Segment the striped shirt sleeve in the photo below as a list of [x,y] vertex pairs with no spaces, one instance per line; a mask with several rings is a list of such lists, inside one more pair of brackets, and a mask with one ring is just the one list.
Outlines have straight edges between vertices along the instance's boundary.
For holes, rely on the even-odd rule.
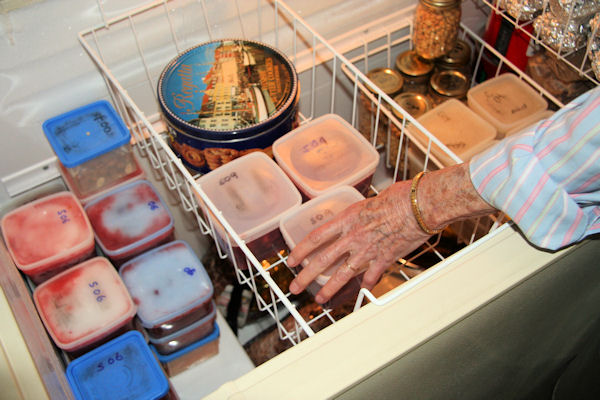
[[581,240],[591,234],[600,232],[600,86],[580,96],[545,120],[541,121],[517,135],[512,136],[470,160],[471,179],[479,194],[490,204],[510,217],[529,240],[539,247],[555,250]]

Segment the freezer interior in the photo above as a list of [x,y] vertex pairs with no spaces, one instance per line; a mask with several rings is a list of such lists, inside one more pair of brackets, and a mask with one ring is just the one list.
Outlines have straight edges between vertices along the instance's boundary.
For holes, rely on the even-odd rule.
[[[131,145],[148,177],[160,191],[175,219],[175,237],[187,241],[202,259],[210,258],[252,296],[251,305],[261,316],[234,332],[220,311],[216,314],[221,333],[220,354],[170,379],[180,398],[284,398],[328,397],[355,398],[408,395],[426,398],[445,398],[449,390],[463,398],[480,398],[491,393],[499,397],[547,394],[565,362],[581,352],[597,352],[597,343],[588,339],[598,333],[599,274],[593,260],[598,254],[597,238],[551,254],[530,246],[504,216],[499,214],[455,224],[391,267],[373,291],[362,290],[355,301],[337,309],[321,308],[305,296],[292,296],[287,289],[290,277],[285,252],[275,254],[266,263],[256,257],[196,182],[200,174],[186,167],[168,145],[168,134],[158,106],[156,88],[161,70],[175,55],[194,45],[216,39],[242,38],[264,42],[282,51],[293,63],[300,79],[299,122],[302,126],[326,114],[338,115],[365,135],[381,157],[368,194],[372,197],[396,180],[412,178],[416,172],[464,161],[366,76],[374,68],[393,68],[397,55],[413,47],[414,2],[300,1],[213,2],[184,0],[133,2],[13,2],[5,6],[2,52],[7,55],[6,95],[0,113],[7,135],[2,173],[2,214],[41,196],[67,189],[60,175],[57,161],[42,132],[43,120],[98,99],[108,100],[117,110],[132,134]],[[3,378],[20,398],[72,398],[64,372],[69,359],[49,338],[30,297],[35,285],[18,271],[3,245],[1,255],[2,312],[12,324],[2,338],[4,360]],[[493,76],[509,70],[546,100],[550,111],[566,104],[481,38],[491,14],[525,32],[529,23],[516,23],[492,1],[465,1],[459,37],[472,46],[472,67],[475,72],[493,59]],[[531,46],[561,56],[568,68],[583,77],[582,91],[598,84],[585,55],[577,63],[566,49],[551,49],[530,33]],[[268,360],[252,361],[246,346],[267,331],[272,333]],[[235,246],[245,254],[242,261],[227,256]],[[228,232],[226,240],[216,240],[218,226]],[[46,22],[37,30],[30,30],[37,18]],[[479,84],[474,73],[468,85]]]

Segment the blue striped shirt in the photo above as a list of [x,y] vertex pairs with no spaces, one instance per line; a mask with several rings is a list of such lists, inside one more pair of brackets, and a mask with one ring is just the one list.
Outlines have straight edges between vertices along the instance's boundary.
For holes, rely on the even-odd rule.
[[483,199],[509,216],[532,243],[545,249],[557,249],[578,241],[591,234],[600,232],[600,86],[580,96],[547,119],[543,120],[474,157],[470,160],[470,170],[472,182]]

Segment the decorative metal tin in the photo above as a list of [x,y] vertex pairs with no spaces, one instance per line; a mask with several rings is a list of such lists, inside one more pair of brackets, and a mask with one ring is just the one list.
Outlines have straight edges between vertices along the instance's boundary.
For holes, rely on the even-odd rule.
[[271,155],[270,147],[273,141],[294,128],[296,122],[299,87],[297,74],[293,65],[281,52],[263,43],[246,40],[230,39],[214,41],[198,45],[180,54],[167,65],[161,74],[158,85],[159,104],[168,127],[171,146],[189,168],[202,172],[207,172],[248,152],[262,150]]

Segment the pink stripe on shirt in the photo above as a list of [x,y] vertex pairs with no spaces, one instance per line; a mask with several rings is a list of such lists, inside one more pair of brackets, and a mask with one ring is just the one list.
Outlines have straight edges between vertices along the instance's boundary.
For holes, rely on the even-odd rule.
[[548,174],[544,174],[533,190],[530,194],[526,201],[516,215],[514,219],[517,224],[522,219],[524,215],[528,210],[542,189],[545,183],[549,178]]

